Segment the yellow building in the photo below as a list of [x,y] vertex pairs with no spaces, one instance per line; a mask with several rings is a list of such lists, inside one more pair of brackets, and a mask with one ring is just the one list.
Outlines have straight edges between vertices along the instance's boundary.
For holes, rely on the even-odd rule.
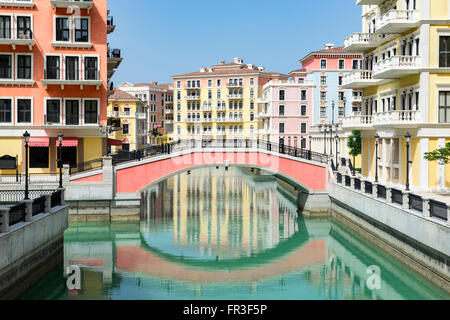
[[[364,4],[362,8],[362,19],[363,33],[355,33],[345,40],[345,49],[364,51],[362,70],[357,70],[344,77],[344,88],[363,89],[362,110],[361,115],[354,115],[345,119],[343,125],[344,130],[361,130],[362,140],[362,175],[374,179],[377,173],[381,182],[389,183],[395,186],[404,187],[407,182],[407,144],[405,136],[408,132],[411,136],[409,154],[411,162],[409,169],[409,181],[411,189],[417,191],[448,191],[450,186],[450,166],[445,166],[435,162],[429,162],[424,159],[425,153],[444,146],[450,139],[450,24],[450,4],[448,0],[388,0],[384,1],[366,0],[358,0],[357,4]],[[376,135],[379,135],[378,160],[376,156]]]
[[243,59],[235,58],[233,63],[226,63],[222,60],[219,65],[215,65],[208,68],[202,67],[199,72],[195,72],[173,76],[174,82],[174,118],[173,135],[168,137],[173,141],[191,139],[208,141],[218,139],[257,139],[258,133],[258,121],[256,117],[258,113],[257,100],[261,95],[261,89],[263,85],[280,74],[264,72],[264,68],[244,63]]
[[120,149],[127,151],[137,150],[147,146],[148,140],[147,113],[145,109],[145,104],[138,98],[130,94],[119,89],[115,89],[114,93],[108,98],[108,125],[112,126],[112,132],[109,136],[108,144],[111,149],[111,153],[115,153]]

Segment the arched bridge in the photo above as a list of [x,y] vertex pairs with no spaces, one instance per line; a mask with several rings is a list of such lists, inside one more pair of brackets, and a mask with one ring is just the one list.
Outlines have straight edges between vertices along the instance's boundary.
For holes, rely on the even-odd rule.
[[261,170],[266,173],[272,174],[296,187],[303,195],[326,195],[328,188],[328,165],[325,157],[312,158],[310,153],[304,153],[305,150],[279,150],[279,148],[267,147],[261,148],[258,144],[258,147],[248,148],[227,148],[221,147],[213,148],[191,147],[145,158],[133,161],[124,162],[113,167],[104,164],[103,168],[95,171],[82,173],[71,177],[69,187],[83,186],[88,189],[83,196],[88,199],[95,200],[94,195],[98,194],[101,200],[105,193],[100,191],[111,183],[112,189],[111,198],[118,199],[140,199],[141,192],[153,185],[164,180],[173,175],[207,166],[225,167],[232,166],[248,167]]

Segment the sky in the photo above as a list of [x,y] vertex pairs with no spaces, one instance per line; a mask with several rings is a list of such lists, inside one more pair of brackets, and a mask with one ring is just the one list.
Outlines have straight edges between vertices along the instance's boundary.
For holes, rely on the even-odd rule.
[[299,60],[312,51],[324,49],[324,43],[332,43],[342,47],[345,38],[355,32],[361,32],[361,7],[355,5],[356,0],[169,0],[108,0],[108,7],[116,25],[115,31],[107,37],[111,48],[120,48],[124,60],[112,78],[115,86],[127,81],[133,83],[157,81],[161,83],[173,82],[170,76],[185,73],[199,71],[200,67],[218,64],[221,59],[230,62],[236,57],[244,58],[244,62],[265,67],[267,71],[286,73],[301,67]]

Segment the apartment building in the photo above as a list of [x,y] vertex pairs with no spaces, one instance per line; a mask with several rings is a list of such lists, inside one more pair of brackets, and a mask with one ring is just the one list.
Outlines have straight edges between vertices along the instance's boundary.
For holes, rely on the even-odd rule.
[[259,67],[252,64],[245,64],[243,58],[236,58],[230,63],[220,62],[220,64],[201,68],[199,72],[194,72],[172,76],[174,80],[174,105],[176,109],[174,113],[174,128],[173,135],[168,137],[174,141],[188,139],[208,141],[219,139],[258,139],[257,100],[261,95],[263,85],[279,74],[265,72],[263,67]]
[[[313,51],[300,60],[302,66],[306,71],[306,80],[311,81],[315,84],[313,105],[311,133],[311,146],[313,151],[330,154],[335,154],[336,150],[335,143],[337,133],[339,137],[339,146],[345,146],[346,137],[339,130],[339,126],[344,118],[352,114],[358,114],[361,109],[361,98],[362,92],[359,90],[348,89],[344,88],[343,78],[354,70],[359,70],[362,62],[362,53],[357,51],[347,51],[342,47],[336,47],[332,44],[326,44],[324,50]],[[326,129],[328,132],[328,136],[324,134]]]
[[[59,133],[64,134],[62,158],[64,163],[74,166],[78,163],[102,157],[106,149],[106,141],[99,131],[99,124],[106,125],[107,119],[106,109],[107,71],[107,1],[103,0],[76,2],[59,0],[10,0],[0,2],[0,155],[18,156],[19,170],[24,171],[22,164],[25,153],[23,134],[27,131],[32,135],[29,144],[29,164],[31,173],[52,173],[57,171],[57,137]],[[0,173],[11,173],[1,169]]]
[[109,136],[108,143],[111,149],[109,151],[114,154],[119,150],[132,151],[147,147],[148,139],[147,105],[141,100],[135,96],[126,92],[116,88],[113,94],[108,97],[108,121],[110,126],[114,128]]
[[121,84],[118,88],[125,92],[129,93],[142,100],[147,105],[147,115],[148,143],[154,145],[160,144],[164,139],[163,137],[165,133],[165,115],[164,113],[166,100],[172,100],[166,96],[174,95],[166,85],[160,85],[155,81],[148,83],[142,83],[134,84],[127,82]]
[[[343,121],[344,130],[361,130],[362,139],[362,175],[373,180],[377,174],[381,182],[404,188],[409,181],[412,190],[421,190],[448,191],[450,186],[450,167],[434,162],[429,162],[424,159],[424,153],[444,146],[450,139],[450,4],[448,0],[409,0],[365,1],[359,0],[358,4],[362,5],[362,33],[354,33],[345,40],[345,49],[350,50],[360,50],[364,52],[362,70],[356,70],[344,77],[344,88],[363,90],[361,115],[353,115]],[[411,161],[407,174],[407,152]],[[410,147],[406,148],[408,139]],[[407,133],[411,135],[409,139]]]
[[167,83],[160,85],[166,88],[166,93],[165,91],[163,102],[162,100],[163,106],[162,104],[163,110],[162,108],[163,123],[164,137],[163,142],[171,142],[170,138],[173,134],[174,116],[174,111],[173,104],[174,100],[173,91],[173,83]]
[[259,136],[261,140],[268,141],[279,144],[306,149],[309,148],[309,134],[312,118],[315,82],[309,80],[305,80],[307,75],[306,69],[299,69],[290,72],[289,79],[285,76],[279,79],[275,79],[268,82],[262,87],[262,98],[257,101],[260,107],[258,117],[260,120]]

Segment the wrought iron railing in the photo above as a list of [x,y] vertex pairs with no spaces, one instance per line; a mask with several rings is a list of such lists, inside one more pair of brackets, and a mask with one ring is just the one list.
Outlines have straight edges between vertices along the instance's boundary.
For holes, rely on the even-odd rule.
[[74,174],[92,170],[101,169],[103,166],[103,159],[94,159],[96,160],[91,160],[86,162],[80,163],[78,163],[76,167],[72,168],[70,168],[70,173],[71,175]]
[[[25,197],[25,191],[23,190],[0,190],[0,203],[16,203],[22,201]],[[47,189],[43,189],[41,190],[29,190],[29,198],[34,200],[46,194],[54,193],[54,189],[51,190]]]
[[25,221],[26,213],[26,204],[24,203],[20,203],[10,208],[9,215],[9,226],[12,226],[18,223],[23,222]]
[[45,211],[46,202],[46,198],[45,196],[41,196],[33,201],[32,208],[32,216],[34,216],[38,214],[46,212]]

